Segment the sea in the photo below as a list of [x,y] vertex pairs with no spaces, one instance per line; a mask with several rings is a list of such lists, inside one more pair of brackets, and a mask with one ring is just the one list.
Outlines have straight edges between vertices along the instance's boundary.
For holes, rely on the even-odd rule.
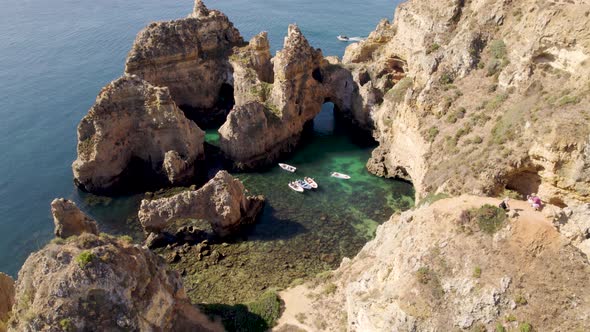
[[[49,205],[53,198],[63,197],[75,200],[82,209],[98,220],[102,231],[123,233],[129,228],[137,227],[130,216],[137,207],[139,196],[127,197],[96,198],[82,193],[73,185],[71,163],[76,157],[76,126],[91,106],[102,87],[123,73],[125,58],[137,33],[151,22],[186,17],[192,10],[193,2],[189,0],[164,1],[160,0],[0,0],[0,270],[15,277],[27,256],[32,252],[41,248],[53,237],[53,225]],[[238,175],[252,191],[271,196],[263,220],[268,224],[276,223],[273,213],[285,220],[305,224],[298,209],[324,210],[327,215],[333,208],[340,219],[349,220],[364,241],[371,237],[377,224],[384,222],[392,211],[407,208],[412,204],[413,190],[409,184],[370,176],[363,167],[373,147],[354,142],[345,132],[335,130],[330,104],[314,122],[315,134],[292,158],[301,167],[317,173],[317,179],[325,189],[314,198],[293,196],[284,183],[288,176],[276,170],[255,174]],[[348,43],[337,40],[335,36],[366,37],[383,18],[392,19],[399,0],[332,1],[324,0],[207,0],[208,8],[223,10],[247,40],[261,31],[268,31],[273,53],[280,49],[289,24],[296,23],[313,46],[322,49],[324,54],[342,56]],[[345,183],[336,181],[326,175],[333,170],[352,173],[352,181]],[[315,221],[303,227],[313,233]],[[208,135],[208,139],[215,141],[214,133]],[[304,213],[311,220],[315,214]]]

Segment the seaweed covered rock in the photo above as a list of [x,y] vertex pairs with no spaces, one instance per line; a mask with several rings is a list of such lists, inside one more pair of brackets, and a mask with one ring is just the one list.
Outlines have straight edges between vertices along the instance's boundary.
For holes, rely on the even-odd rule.
[[[208,10],[201,0],[196,0],[193,13],[186,18],[177,20],[152,23],[139,33],[127,58],[125,73],[134,74],[156,86],[168,87],[173,100],[181,107],[186,107],[192,118],[198,119],[217,116],[211,113],[215,106],[222,102],[220,94],[223,84],[233,85],[232,74],[232,69],[228,59],[234,46],[242,46],[244,42],[239,32],[224,14],[216,10]],[[197,114],[193,113],[202,110]]]
[[54,199],[51,204],[51,211],[55,226],[54,233],[57,237],[66,238],[84,233],[90,233],[98,236],[98,225],[93,219],[89,217],[78,208],[75,203],[66,199],[60,198],[58,199]]
[[169,270],[161,258],[150,251],[122,240],[106,236],[97,237],[91,234],[84,234],[76,238],[71,238],[61,243],[52,243],[29,257],[19,273],[16,289],[16,302],[8,331],[187,331],[222,331],[221,327],[212,323],[188,302],[178,273]]
[[156,87],[135,76],[125,75],[103,88],[98,96],[94,105],[78,126],[78,157],[72,165],[76,184],[83,189],[92,192],[106,192],[120,190],[137,190],[148,185],[155,186],[159,184],[180,184],[191,179],[194,175],[197,161],[204,156],[204,132],[186,117],[173,101],[167,88]]
[[211,225],[215,233],[222,236],[228,235],[242,225],[253,223],[261,210],[265,199],[261,196],[255,197],[246,197],[246,191],[240,180],[236,179],[225,171],[221,171],[204,186],[198,190],[186,191],[170,197],[153,200],[142,200],[138,215],[144,229],[149,232],[159,232],[163,230],[173,221],[186,218],[207,220]]
[[[284,41],[284,48],[273,57],[274,77],[272,85],[267,83],[256,87],[252,91],[260,95],[255,102],[248,96],[243,97],[236,95],[236,100],[243,100],[246,104],[242,105],[238,104],[230,113],[226,122],[219,130],[221,137],[220,142],[222,151],[241,168],[251,168],[270,163],[279,155],[290,150],[299,139],[305,123],[313,119],[320,111],[325,98],[322,83],[323,79],[321,71],[321,67],[323,58],[321,50],[312,48],[297,26],[290,25]],[[237,125],[244,122],[239,119],[247,120],[250,125],[244,126]],[[250,121],[246,119],[254,112],[256,118]],[[240,89],[241,93],[251,93],[246,89]]]

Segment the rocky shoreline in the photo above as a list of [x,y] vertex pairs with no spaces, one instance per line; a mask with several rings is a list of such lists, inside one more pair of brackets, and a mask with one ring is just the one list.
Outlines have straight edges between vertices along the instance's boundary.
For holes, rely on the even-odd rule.
[[[342,60],[324,56],[321,50],[311,46],[296,24],[289,26],[282,50],[272,57],[266,32],[260,33],[246,43],[226,15],[197,1],[188,18],[151,24],[139,33],[127,57],[124,75],[105,86],[78,127],[77,158],[72,165],[75,184],[88,193],[107,194],[194,185],[171,196],[143,200],[137,217],[148,237],[144,246],[99,232],[98,224],[68,200],[58,198],[51,203],[56,239],[27,259],[16,281],[0,273],[0,331],[167,330],[221,331],[224,327],[210,316],[254,315],[255,330],[270,329],[281,311],[274,286],[305,278],[282,293],[286,303],[278,331],[487,330],[505,331],[504,325],[524,331],[590,328],[590,294],[584,287],[590,268],[590,139],[589,114],[590,6],[583,1],[546,3],[533,0],[517,2],[492,0],[431,2],[410,0],[397,8],[394,22],[382,21],[366,40],[348,47]],[[338,265],[335,256],[321,251],[322,243],[310,243],[295,263],[286,260],[261,263],[269,253],[262,243],[226,243],[242,229],[255,222],[264,205],[264,196],[249,196],[243,183],[223,170],[205,183],[208,174],[203,127],[220,122],[220,152],[234,169],[251,170],[270,165],[297,147],[306,124],[313,120],[325,102],[334,102],[335,111],[361,129],[371,132],[379,144],[366,166],[374,174],[413,182],[419,207],[391,218],[354,259],[344,259],[337,270],[311,278],[305,255],[319,255],[329,268]],[[250,298],[266,291],[261,299],[241,308],[234,289],[223,285],[226,275],[234,273]],[[535,191],[545,199],[543,212],[533,211],[520,199]],[[497,206],[499,195],[515,197],[509,219]],[[285,271],[267,279],[257,265]],[[219,303],[196,304],[205,290]]]

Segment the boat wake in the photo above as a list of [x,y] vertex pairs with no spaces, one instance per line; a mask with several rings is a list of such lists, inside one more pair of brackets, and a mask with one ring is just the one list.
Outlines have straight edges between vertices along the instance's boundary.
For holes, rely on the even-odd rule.
[[356,41],[358,42],[363,41],[367,38],[359,37],[349,37],[349,41]]

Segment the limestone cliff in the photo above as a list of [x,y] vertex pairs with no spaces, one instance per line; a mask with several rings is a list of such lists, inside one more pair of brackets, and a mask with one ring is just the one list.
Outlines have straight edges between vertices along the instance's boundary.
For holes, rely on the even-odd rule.
[[149,232],[160,232],[176,220],[189,218],[207,220],[211,225],[215,233],[221,236],[226,236],[243,225],[249,224],[254,222],[264,203],[264,197],[246,197],[246,191],[242,183],[225,171],[221,171],[202,188],[195,191],[186,191],[170,197],[153,200],[142,200],[138,215],[144,229]]
[[54,232],[56,236],[64,239],[76,235],[80,235],[83,233],[90,233],[98,236],[98,226],[96,222],[81,211],[74,202],[61,198],[59,199],[54,199],[51,204],[51,211],[53,218],[55,227]]
[[[249,94],[255,93],[259,96],[236,96],[236,100],[246,104],[237,104],[230,113],[226,122],[219,130],[221,136],[220,143],[222,151],[240,167],[251,168],[274,161],[281,153],[289,151],[295,146],[306,122],[311,120],[318,114],[325,99],[322,85],[321,66],[323,57],[321,51],[311,47],[297,26],[290,24],[283,48],[273,59],[274,79],[272,84],[256,78],[252,84],[245,84],[246,88],[237,91]],[[260,85],[256,80],[261,81]]]
[[374,127],[374,135],[380,143],[368,165],[371,171],[382,176],[398,176],[411,179],[416,187],[418,199],[431,192],[500,194],[506,188],[521,194],[538,193],[546,200],[563,205],[590,200],[590,162],[588,151],[590,144],[589,111],[585,106],[589,97],[590,21],[586,18],[590,5],[584,1],[551,3],[533,0],[519,1],[483,0],[467,1],[452,0],[435,1],[409,0],[396,9],[394,22],[382,21],[366,41],[349,46],[343,59],[344,65],[352,71],[362,97],[362,109]]
[[51,244],[30,256],[19,273],[16,289],[16,302],[8,331],[123,331],[222,331],[221,327],[211,323],[205,316],[191,306],[184,292],[181,280],[178,274],[168,269],[162,259],[148,250],[108,236],[97,237],[91,234],[84,234],[79,237]]
[[328,275],[322,275],[314,282],[285,291],[281,295],[287,307],[277,330],[294,325],[306,331],[447,331],[462,330],[477,331],[506,330],[565,331],[586,330],[590,325],[590,291],[586,286],[590,265],[587,257],[556,231],[543,213],[535,211],[525,202],[511,201],[511,207],[517,211],[516,217],[503,222],[490,224],[487,213],[467,212],[479,209],[485,204],[497,205],[500,200],[468,196],[442,200],[427,206],[395,216],[378,228],[376,238],[367,244],[355,258],[344,260],[339,269]]
[[6,331],[6,323],[11,316],[11,311],[15,301],[14,299],[15,293],[14,284],[14,280],[9,276],[3,273],[0,273],[0,331]]
[[168,88],[173,99],[179,106],[185,108],[192,118],[205,122],[220,116],[224,118],[225,114],[216,114],[221,111],[214,109],[221,103],[229,103],[222,98],[231,98],[231,96],[219,96],[224,84],[233,85],[232,72],[228,59],[234,46],[242,46],[243,40],[239,32],[224,14],[218,11],[207,9],[201,0],[196,0],[193,13],[187,18],[171,21],[152,23],[139,33],[127,58],[125,73],[135,74],[154,85]]
[[74,178],[77,185],[90,192],[99,192],[135,189],[140,189],[146,185],[155,186],[159,184],[181,184],[194,177],[196,162],[203,157],[204,132],[187,119],[172,99],[167,88],[156,87],[134,75],[125,75],[103,88],[99,94],[94,105],[78,126],[78,156],[73,165]]

